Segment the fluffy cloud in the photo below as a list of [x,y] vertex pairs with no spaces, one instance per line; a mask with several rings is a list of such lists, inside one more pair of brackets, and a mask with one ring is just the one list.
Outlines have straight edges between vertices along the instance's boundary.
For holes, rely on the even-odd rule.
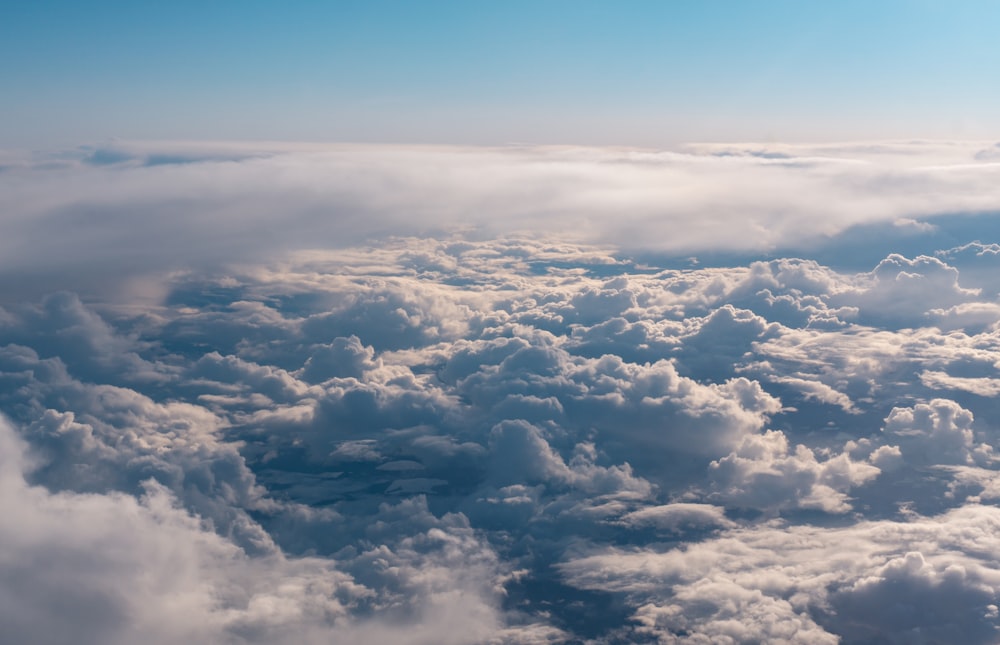
[[417,505],[395,510],[409,526],[430,525],[424,530],[363,551],[339,561],[316,557],[289,558],[279,552],[253,558],[196,517],[180,509],[171,493],[152,478],[142,483],[145,491],[139,498],[120,494],[53,493],[24,482],[25,448],[6,421],[0,422],[3,464],[0,492],[6,519],[0,531],[4,547],[0,559],[0,611],[8,638],[39,643],[86,642],[129,643],[139,639],[156,644],[190,640],[206,642],[328,642],[332,639],[356,642],[462,643],[487,640],[501,627],[490,579],[499,581],[497,561],[457,517],[438,520]]
[[559,567],[575,586],[613,590],[630,598],[635,608],[633,632],[665,642],[706,642],[751,643],[777,640],[802,643],[879,640],[896,643],[995,642],[1000,625],[996,602],[1000,587],[1000,564],[993,555],[1000,516],[995,508],[972,505],[937,517],[897,521],[860,522],[847,527],[793,526],[771,523],[749,528],[729,529],[714,537],[673,549],[605,549],[563,562]]
[[845,453],[823,460],[818,459],[813,451],[801,444],[792,449],[783,433],[776,431],[769,431],[761,435],[753,435],[746,438],[737,450],[722,459],[712,462],[709,472],[711,491],[707,498],[732,506],[767,511],[775,511],[787,508],[819,509],[829,513],[842,513],[851,510],[846,493],[852,487],[866,483],[880,474],[879,468],[864,462],[855,462]]
[[883,431],[887,441],[900,445],[907,463],[915,465],[938,464],[942,465],[985,464],[993,460],[992,447],[986,444],[974,444],[973,414],[951,400],[936,399],[924,404],[918,404],[910,408],[894,408],[887,418]]

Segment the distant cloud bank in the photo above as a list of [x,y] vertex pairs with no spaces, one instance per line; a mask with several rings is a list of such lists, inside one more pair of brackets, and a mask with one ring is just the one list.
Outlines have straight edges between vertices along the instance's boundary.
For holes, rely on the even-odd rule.
[[113,142],[64,152],[5,158],[0,176],[0,205],[5,233],[0,246],[4,275],[16,271],[44,287],[57,287],[68,273],[99,286],[127,272],[136,276],[174,269],[215,267],[229,263],[276,259],[292,250],[340,248],[396,235],[438,236],[459,231],[479,239],[511,234],[554,235],[566,241],[609,244],[619,248],[695,255],[723,251],[762,252],[816,246],[858,225],[896,224],[895,236],[930,236],[925,218],[938,215],[989,213],[1000,209],[1000,170],[992,143],[899,143],[805,146],[771,145],[693,145],[677,151],[558,147],[461,148],[375,145],[203,144]]

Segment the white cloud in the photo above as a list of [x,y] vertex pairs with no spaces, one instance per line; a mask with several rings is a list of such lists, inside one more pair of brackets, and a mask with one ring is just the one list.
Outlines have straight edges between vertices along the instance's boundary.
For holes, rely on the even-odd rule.
[[920,373],[920,380],[928,388],[939,390],[958,390],[968,392],[986,397],[994,397],[1000,393],[1000,379],[985,377],[956,377],[940,371],[928,371]]
[[908,408],[894,408],[886,419],[883,430],[886,442],[899,445],[907,462],[916,465],[941,464],[967,465],[988,463],[994,459],[992,447],[986,444],[976,444],[972,413],[951,400],[935,399],[927,403],[920,403]]
[[[15,166],[0,175],[0,210],[6,235],[0,246],[5,274],[21,270],[36,284],[94,290],[106,279],[121,285],[121,268],[130,267],[133,297],[152,287],[140,279],[158,270],[208,267],[255,258],[273,260],[293,250],[350,246],[371,238],[468,230],[488,236],[518,232],[561,236],[563,241],[600,241],[626,247],[685,252],[785,248],[842,232],[851,225],[958,212],[984,212],[1000,207],[998,165],[974,159],[979,146],[913,144],[874,147],[804,148],[772,146],[784,159],[701,146],[677,152],[582,148],[469,148],[341,145],[323,148],[303,147],[191,146],[191,150],[157,144],[118,144],[125,163],[105,165]],[[182,159],[198,163],[135,165],[158,157]],[[27,287],[4,282],[4,292],[15,293]],[[67,285],[67,271],[77,273]]]
[[995,602],[1000,589],[1000,567],[995,559],[1000,513],[994,507],[972,505],[937,517],[918,517],[909,522],[865,521],[845,527],[797,526],[775,523],[728,530],[705,540],[671,549],[605,549],[561,563],[559,567],[570,583],[584,588],[614,591],[632,599],[639,633],[666,642],[816,642],[861,641],[877,637],[892,643],[995,642],[1000,626]]
[[772,512],[790,508],[817,509],[830,513],[844,513],[852,509],[847,493],[851,488],[864,484],[879,475],[880,469],[867,463],[854,461],[845,453],[823,460],[818,459],[814,452],[803,444],[792,449],[784,433],[772,430],[763,434],[747,436],[733,453],[712,463],[708,475],[709,486],[708,499],[728,505]]
[[622,516],[619,521],[628,526],[636,527],[651,526],[660,531],[671,533],[678,533],[691,528],[730,528],[736,524],[725,517],[723,508],[709,504],[691,503],[673,503],[664,505],[648,506],[628,513]]
[[143,484],[146,491],[140,499],[121,494],[52,493],[24,482],[24,446],[5,421],[0,421],[3,462],[0,491],[5,520],[0,527],[0,613],[7,637],[19,642],[62,643],[69,641],[114,643],[151,642],[316,643],[344,640],[361,643],[470,643],[489,639],[501,626],[490,581],[498,575],[496,559],[461,522],[430,520],[438,525],[399,540],[393,547],[379,546],[341,563],[318,557],[289,558],[278,552],[254,558],[180,508],[167,489],[150,480]]

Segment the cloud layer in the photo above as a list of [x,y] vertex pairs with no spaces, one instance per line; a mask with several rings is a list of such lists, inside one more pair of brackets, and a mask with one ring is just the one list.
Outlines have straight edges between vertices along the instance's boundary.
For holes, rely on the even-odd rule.
[[[967,220],[942,213],[994,209],[993,161],[975,156],[987,145],[915,144],[840,147],[706,146],[675,153],[569,149],[290,148],[259,146],[108,146],[12,163],[1,174],[8,230],[0,329],[0,619],[20,641],[285,643],[822,642],[995,642],[1000,624],[996,448],[1000,439],[997,250],[991,239],[958,239]],[[829,250],[861,221],[901,232],[881,239],[881,256],[857,271],[824,260],[815,241],[826,234]],[[799,252],[747,260],[736,252],[797,246]],[[913,239],[936,247],[914,254]]]
[[475,148],[262,144],[144,144],[115,142],[59,154],[9,160],[0,173],[0,203],[6,235],[0,245],[4,274],[19,272],[21,283],[5,282],[3,291],[58,288],[69,272],[81,286],[96,289],[112,280],[120,290],[124,271],[132,276],[130,295],[153,289],[141,280],[155,271],[215,268],[228,263],[274,259],[291,250],[342,248],[389,235],[435,235],[461,229],[482,239],[516,233],[557,236],[564,241],[612,243],[620,248],[686,254],[785,249],[822,244],[856,226],[885,224],[896,238],[925,238],[933,227],[920,218],[948,213],[987,213],[1000,209],[1000,167],[990,155],[991,143],[899,143],[811,146],[693,146],[677,151],[560,147]]

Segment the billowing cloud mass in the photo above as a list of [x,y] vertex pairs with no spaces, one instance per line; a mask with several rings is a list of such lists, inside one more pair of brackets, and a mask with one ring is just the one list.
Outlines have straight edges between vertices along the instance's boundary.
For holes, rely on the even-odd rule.
[[895,144],[832,146],[693,146],[677,152],[560,148],[475,149],[116,143],[7,162],[0,177],[0,504],[0,623],[12,641],[39,643],[760,643],[990,643],[1000,641],[1000,405],[1000,304],[997,167],[985,144]]

